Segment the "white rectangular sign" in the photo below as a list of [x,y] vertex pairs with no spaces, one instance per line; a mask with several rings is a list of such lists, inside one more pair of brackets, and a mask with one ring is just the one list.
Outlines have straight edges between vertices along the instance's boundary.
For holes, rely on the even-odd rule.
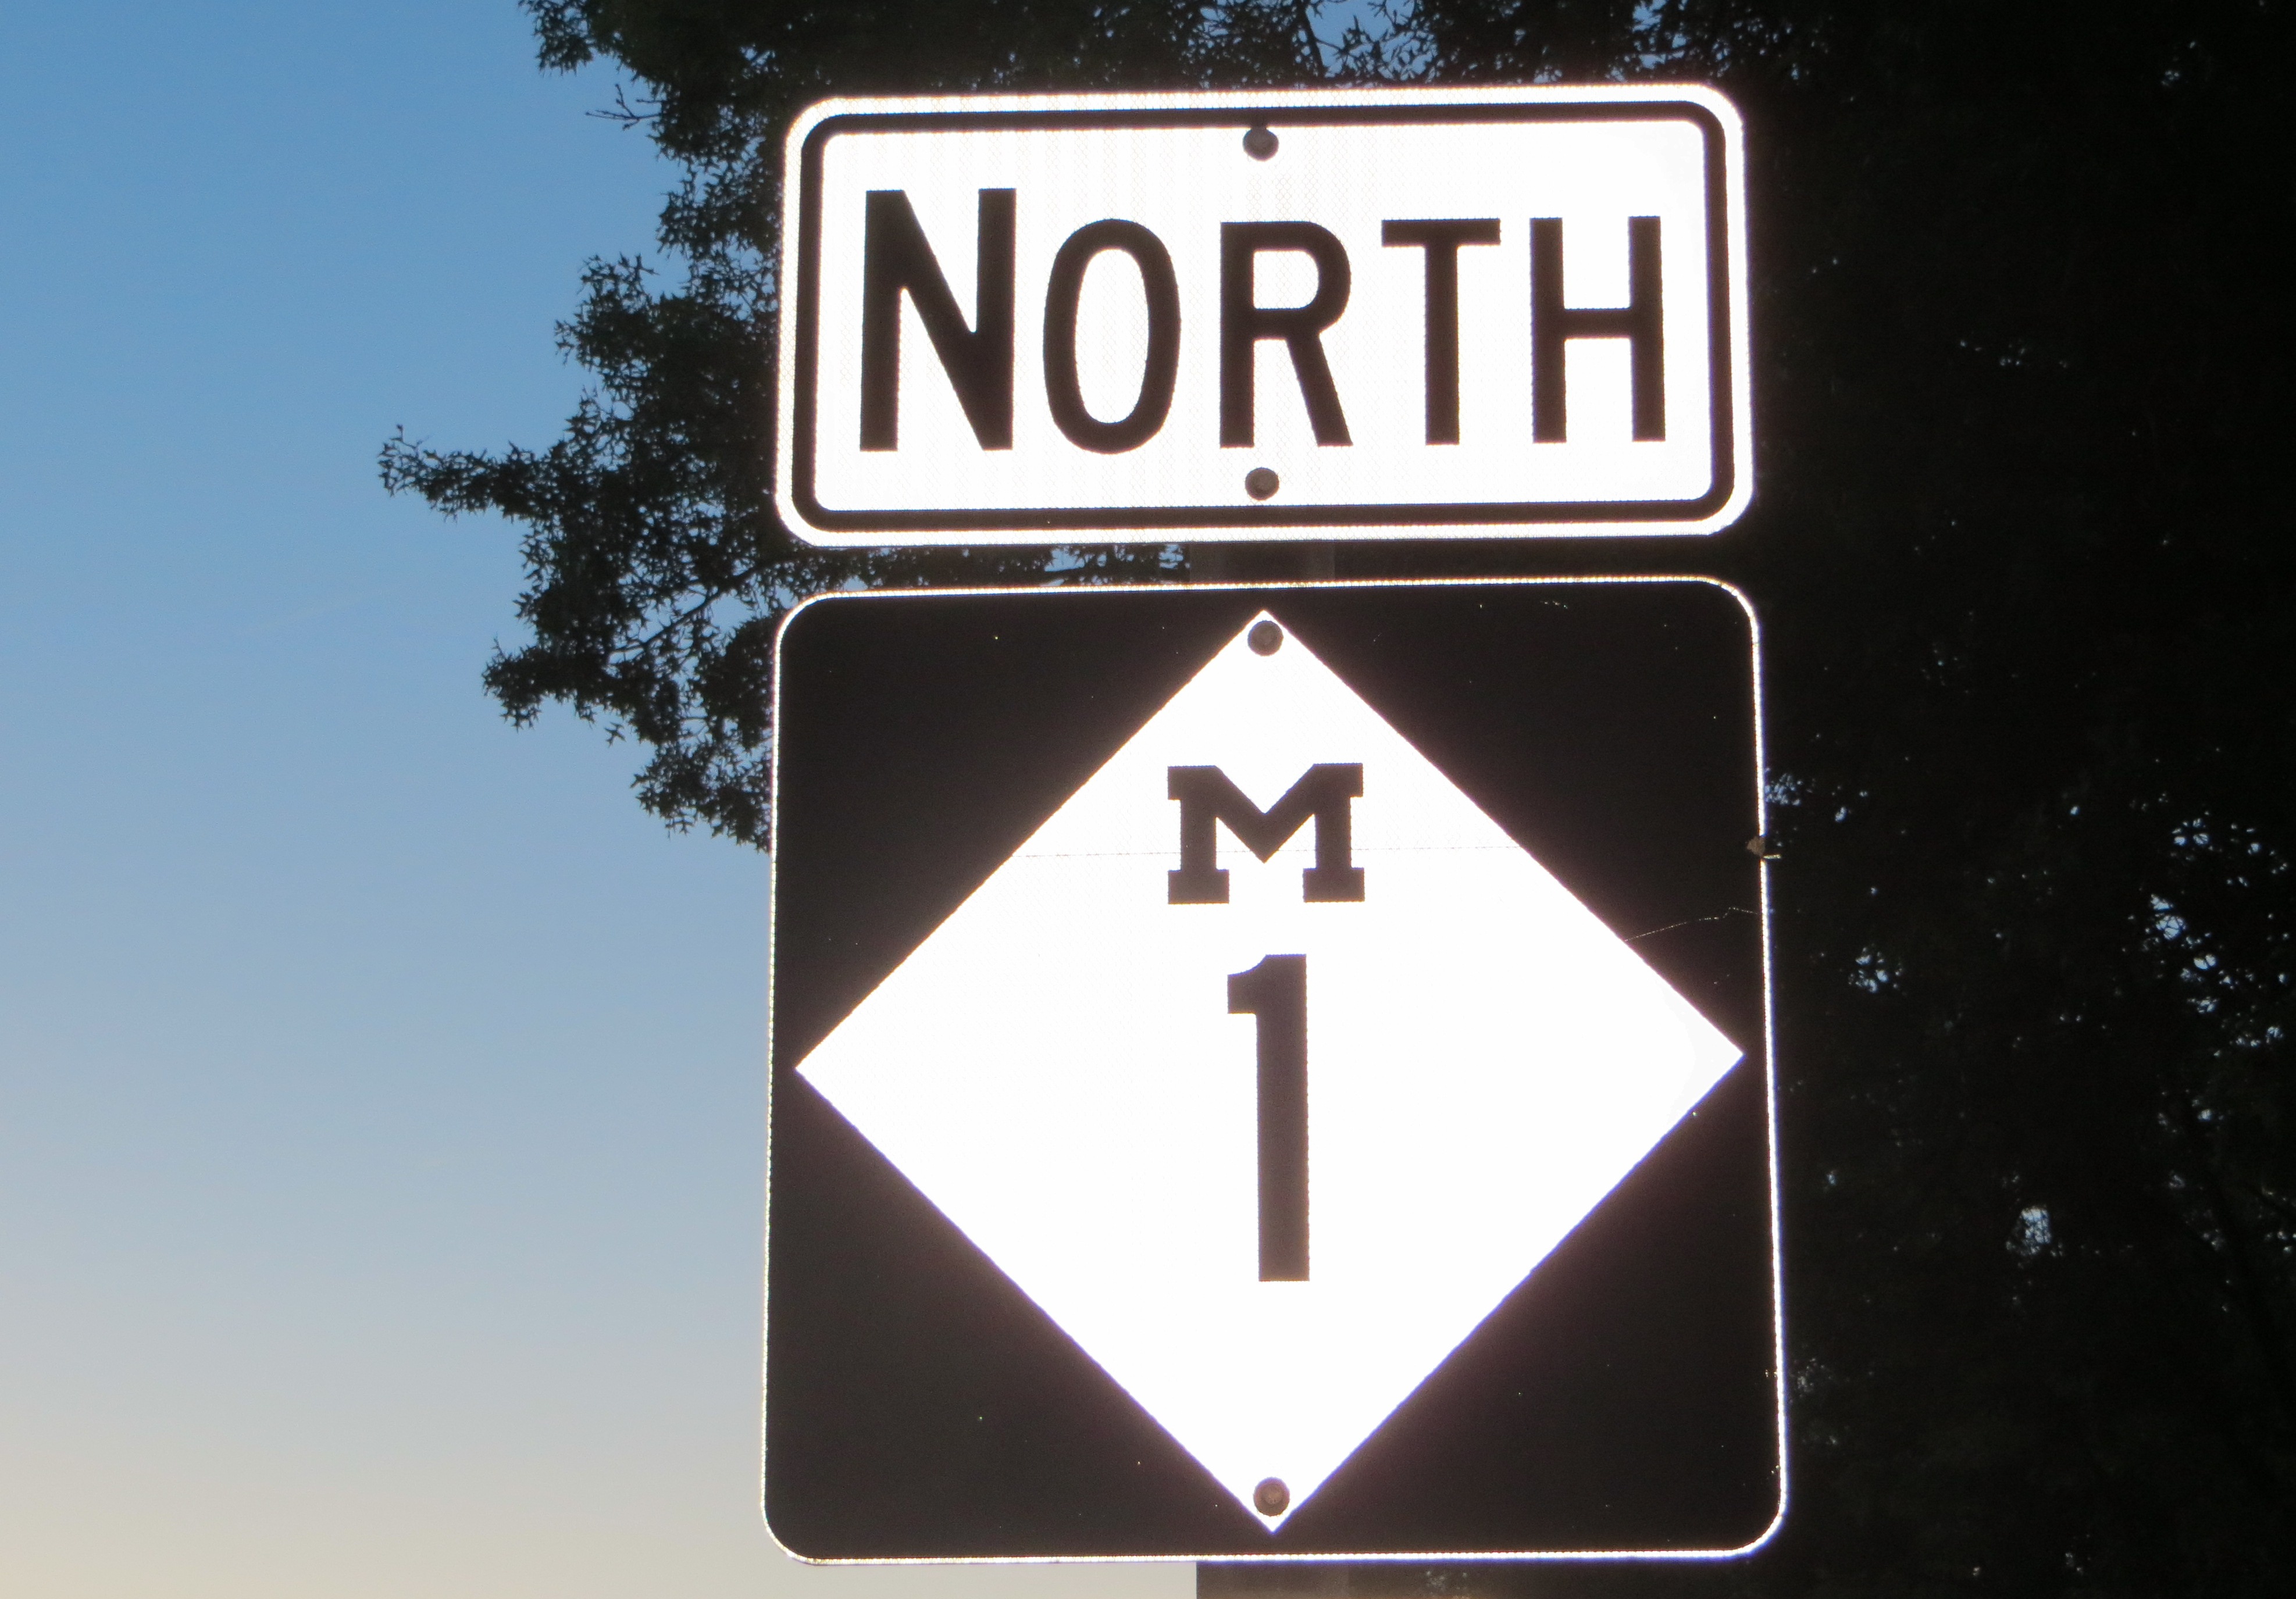
[[1718,94],[1690,86],[832,101],[810,108],[789,134],[782,296],[778,505],[791,528],[816,543],[848,545],[1711,532],[1735,520],[1751,496],[1742,145],[1736,114]]

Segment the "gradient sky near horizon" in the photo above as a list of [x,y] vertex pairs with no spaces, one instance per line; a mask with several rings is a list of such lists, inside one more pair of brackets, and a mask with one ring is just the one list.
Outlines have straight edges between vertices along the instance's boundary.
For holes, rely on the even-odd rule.
[[561,713],[522,733],[502,722],[476,680],[493,640],[516,636],[514,532],[384,497],[373,457],[394,426],[441,445],[546,444],[581,386],[552,344],[586,256],[646,250],[668,171],[641,136],[583,114],[611,98],[611,75],[544,76],[513,0],[162,5],[145,0],[18,0],[0,12],[13,112],[0,155],[0,1591],[26,1599],[606,1599],[1180,1598],[1188,1567],[813,1570],[777,1553],[756,1514],[765,864],[726,841],[668,834],[629,795],[632,754]]

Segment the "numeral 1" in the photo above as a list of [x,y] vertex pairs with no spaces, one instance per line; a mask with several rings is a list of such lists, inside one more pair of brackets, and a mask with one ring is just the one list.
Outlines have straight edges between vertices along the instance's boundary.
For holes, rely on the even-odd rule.
[[1259,1277],[1262,1282],[1305,1281],[1308,1278],[1306,960],[1303,955],[1270,955],[1249,971],[1228,977],[1228,1013],[1256,1017],[1258,1099]]

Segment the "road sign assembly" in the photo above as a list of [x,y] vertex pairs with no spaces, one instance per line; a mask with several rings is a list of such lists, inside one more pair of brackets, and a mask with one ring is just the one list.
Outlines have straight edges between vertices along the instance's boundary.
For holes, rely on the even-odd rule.
[[829,101],[797,119],[786,145],[790,205],[781,263],[779,511],[801,537],[846,545],[1711,532],[1735,521],[1751,496],[1742,151],[1736,115],[1722,97],[1698,86],[1608,86]]
[[778,644],[765,1504],[770,1529],[797,1555],[833,1562],[1000,1558],[1447,1560],[1742,1552],[1769,1535],[1785,1492],[1755,626],[1742,595],[1703,578],[852,593],[800,606]]

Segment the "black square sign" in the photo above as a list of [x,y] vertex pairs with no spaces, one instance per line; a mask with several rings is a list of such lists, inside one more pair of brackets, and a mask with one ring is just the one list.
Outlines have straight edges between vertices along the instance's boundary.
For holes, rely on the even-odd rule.
[[835,594],[793,612],[779,641],[764,1509],[781,1544],[808,1560],[1122,1559],[1469,1560],[1578,1555],[1714,1556],[1759,1546],[1783,1514],[1784,1481],[1757,639],[1743,596],[1701,578]]

